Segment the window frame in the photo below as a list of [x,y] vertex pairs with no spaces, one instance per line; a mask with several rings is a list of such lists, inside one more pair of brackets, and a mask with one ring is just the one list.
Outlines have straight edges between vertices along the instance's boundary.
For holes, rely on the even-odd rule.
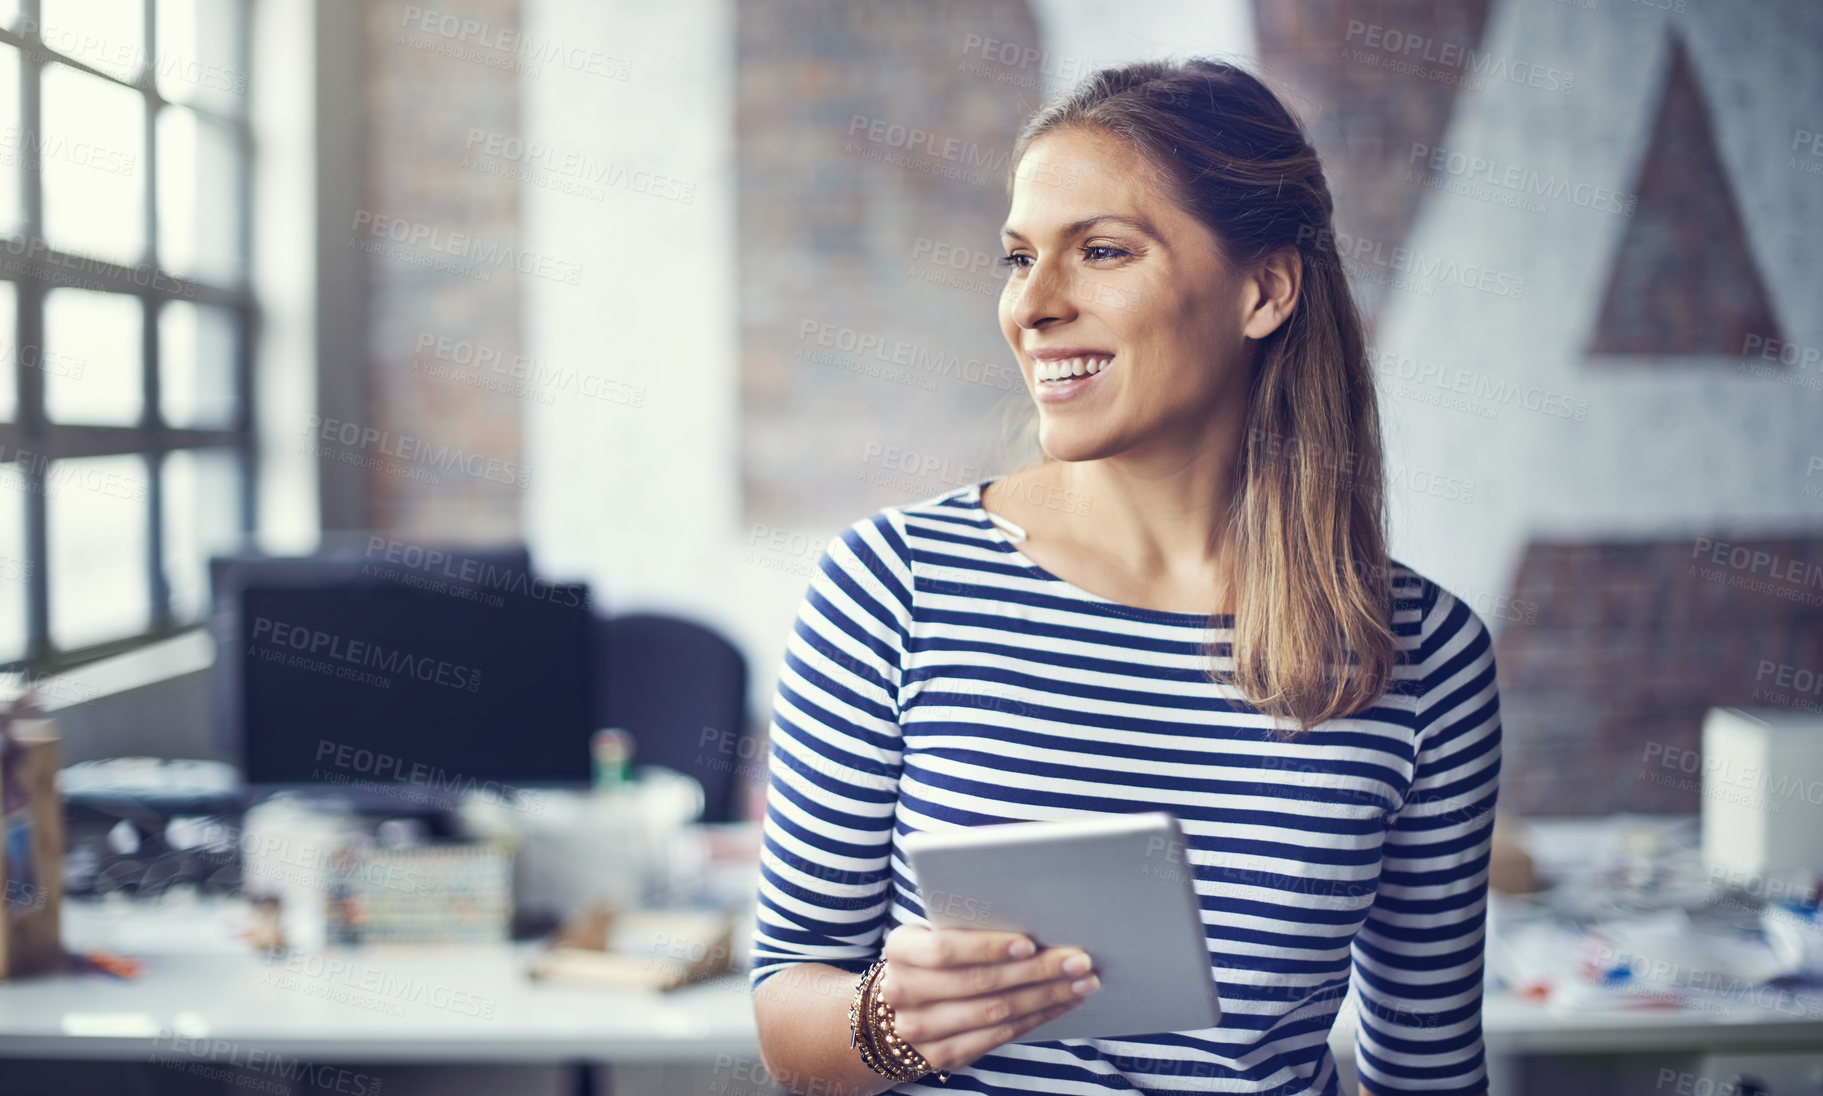
[[[15,417],[0,424],[0,464],[16,464],[23,479],[21,498],[24,521],[26,645],[23,657],[0,663],[0,670],[51,673],[191,631],[205,622],[175,618],[165,566],[163,469],[167,454],[182,450],[220,450],[234,454],[239,480],[234,526],[242,540],[253,535],[258,483],[254,354],[261,316],[253,291],[253,179],[256,150],[251,121],[252,10],[249,0],[231,0],[236,22],[230,71],[248,80],[232,115],[210,106],[165,99],[156,86],[158,0],[142,0],[145,36],[140,71],[125,80],[47,46],[41,38],[41,0],[22,0],[17,23],[0,26],[0,42],[18,50],[20,152],[17,164],[21,219],[16,232],[0,234],[0,247],[23,260],[0,268],[0,280],[12,283],[15,294],[14,350]],[[60,64],[141,94],[145,101],[141,187],[146,229],[145,249],[138,263],[128,266],[52,249],[44,235],[43,156],[30,146],[42,136],[42,74],[49,64]],[[151,609],[148,628],[132,635],[74,648],[59,648],[52,642],[49,591],[54,560],[49,558],[45,473],[53,460],[119,455],[142,457],[146,464],[147,549],[143,563]],[[45,413],[43,371],[18,361],[20,347],[44,347],[44,304],[49,291],[63,286],[130,295],[141,307],[140,374],[143,404],[138,424],[113,426],[51,422]],[[186,109],[230,134],[236,164],[230,190],[239,220],[238,275],[232,285],[182,278],[161,269],[158,212],[159,114],[166,109]],[[230,315],[233,335],[230,376],[236,396],[233,420],[219,429],[165,425],[161,406],[159,317],[171,300],[218,307]]]

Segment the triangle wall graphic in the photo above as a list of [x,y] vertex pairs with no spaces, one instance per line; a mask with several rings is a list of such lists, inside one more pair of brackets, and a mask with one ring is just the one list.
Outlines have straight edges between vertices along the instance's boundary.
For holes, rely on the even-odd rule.
[[1639,200],[1615,255],[1588,353],[1614,355],[1741,355],[1747,335],[1782,339],[1768,295],[1748,245],[1741,214],[1713,139],[1712,117],[1682,40],[1674,32],[1666,78],[1652,135],[1632,190]]

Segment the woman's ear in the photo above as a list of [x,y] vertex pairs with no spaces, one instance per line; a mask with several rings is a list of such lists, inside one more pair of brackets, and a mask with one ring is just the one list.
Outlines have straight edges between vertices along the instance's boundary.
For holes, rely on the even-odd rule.
[[1298,302],[1301,285],[1302,263],[1297,248],[1285,247],[1265,257],[1248,277],[1248,307],[1241,332],[1247,337],[1258,340],[1267,337],[1289,318]]

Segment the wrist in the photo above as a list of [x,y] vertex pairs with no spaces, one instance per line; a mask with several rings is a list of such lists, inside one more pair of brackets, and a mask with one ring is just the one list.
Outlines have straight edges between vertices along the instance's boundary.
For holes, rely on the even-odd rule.
[[894,1081],[913,1081],[935,1071],[940,1082],[948,1082],[948,1070],[938,1070],[911,1044],[899,1038],[893,1028],[894,1010],[881,999],[881,985],[887,962],[883,957],[869,967],[856,983],[855,994],[850,1010],[851,1043],[869,1069]]

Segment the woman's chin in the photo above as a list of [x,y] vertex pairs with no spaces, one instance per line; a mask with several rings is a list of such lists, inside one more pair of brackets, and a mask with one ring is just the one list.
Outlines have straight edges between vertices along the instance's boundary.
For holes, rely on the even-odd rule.
[[1091,433],[1078,429],[1061,429],[1053,430],[1040,428],[1039,443],[1044,452],[1053,459],[1070,462],[1093,460],[1109,455],[1112,451],[1108,438],[1100,432]]

